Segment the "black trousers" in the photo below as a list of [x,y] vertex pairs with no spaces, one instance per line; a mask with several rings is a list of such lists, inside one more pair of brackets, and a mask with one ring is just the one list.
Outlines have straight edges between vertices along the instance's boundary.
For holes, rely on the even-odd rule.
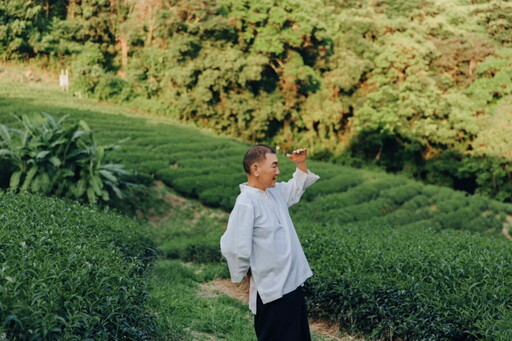
[[257,298],[257,311],[254,320],[255,329],[258,341],[310,341],[311,339],[303,290],[300,286],[296,290],[289,293],[277,300],[265,304],[264,305],[258,293]]

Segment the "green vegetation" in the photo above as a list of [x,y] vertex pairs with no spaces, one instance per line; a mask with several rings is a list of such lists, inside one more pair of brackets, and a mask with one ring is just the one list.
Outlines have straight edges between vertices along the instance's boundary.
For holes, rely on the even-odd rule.
[[512,274],[510,267],[512,246],[509,241],[486,238],[466,232],[442,231],[437,232],[426,228],[410,227],[397,228],[373,223],[316,225],[304,222],[300,224],[300,234],[314,274],[306,286],[311,312],[344,326],[352,333],[362,333],[376,339],[443,340],[509,340],[512,335],[510,328],[504,326],[505,321],[510,321],[511,289],[509,284]]
[[148,266],[156,254],[155,246],[141,226],[132,220],[107,211],[53,198],[45,198],[29,194],[14,194],[0,190],[0,334],[10,340],[76,340],[80,339],[113,340],[153,340],[158,331],[155,317],[149,313],[148,303],[149,295],[145,278]]
[[278,0],[155,1],[133,0],[76,2],[65,0],[2,0],[0,16],[0,55],[4,60],[28,62],[57,72],[70,67],[73,90],[85,96],[121,103],[198,125],[251,142],[267,141],[289,151],[294,143],[309,146],[314,157],[355,166],[372,164],[392,172],[400,172],[429,183],[486,195],[502,201],[512,201],[510,110],[512,106],[512,58],[510,32],[512,25],[512,4],[501,0],[436,0],[386,1]]
[[16,117],[23,125],[24,130],[10,128],[4,125],[0,125],[0,163],[3,167],[2,176],[10,178],[10,190],[19,190],[78,199],[85,199],[92,204],[100,200],[108,202],[112,193],[119,198],[123,197],[120,188],[120,177],[126,174],[121,165],[109,163],[105,164],[104,160],[106,153],[115,148],[115,146],[106,147],[97,145],[90,129],[84,121],[80,121],[69,127],[63,127],[64,117],[57,121],[50,115],[44,114],[30,118],[26,116]]
[[254,331],[252,325],[252,315],[245,304],[227,296],[210,293],[211,297],[201,293],[200,283],[205,281],[214,279],[215,277],[208,278],[203,273],[204,269],[196,265],[186,266],[177,261],[166,260],[158,263],[155,269],[156,276],[154,276],[152,286],[155,288],[152,293],[152,297],[155,302],[155,307],[158,311],[160,320],[171,327],[167,334],[174,340],[211,340],[213,335],[218,338],[229,340],[250,341],[254,340]]
[[[341,327],[369,338],[452,339],[509,339],[507,322],[511,316],[509,284],[512,275],[508,269],[512,245],[501,235],[502,228],[509,229],[512,206],[482,197],[429,185],[376,171],[355,169],[312,160],[309,167],[322,177],[307,193],[291,212],[315,275],[307,284],[308,300],[312,314],[338,322]],[[87,121],[99,142],[108,144],[130,136],[120,149],[112,151],[112,159],[125,165],[141,178],[160,181],[186,196],[225,210],[230,210],[238,190],[237,184],[245,180],[240,160],[248,145],[156,117],[135,117],[132,111],[73,98],[55,90],[0,83],[3,105],[0,114],[0,123],[9,124],[15,119],[10,113],[30,116],[42,110],[58,118],[72,112],[74,117]],[[223,298],[196,298],[199,283],[227,274],[218,250],[218,242],[226,221],[226,214],[212,210],[198,215],[199,205],[180,206],[179,199],[172,196],[166,199],[174,208],[170,213],[163,210],[155,213],[161,216],[169,214],[165,223],[151,228],[150,233],[165,257],[203,263],[184,267],[174,260],[157,263],[152,282],[151,309],[157,314],[154,324],[176,339],[194,337],[194,332],[211,333],[220,337],[243,339],[250,332],[241,328],[246,322],[239,303]],[[280,155],[282,176],[285,180],[293,170],[293,164]],[[103,246],[112,239],[103,238],[96,246],[104,251],[113,249]],[[182,302],[196,302],[193,309],[181,311]],[[227,309],[221,320],[214,320],[223,306]],[[123,227],[116,236],[124,240],[127,229]],[[139,250],[135,243],[126,245],[126,250]],[[16,257],[2,248],[2,252],[11,257]],[[184,319],[191,321],[186,331]]]

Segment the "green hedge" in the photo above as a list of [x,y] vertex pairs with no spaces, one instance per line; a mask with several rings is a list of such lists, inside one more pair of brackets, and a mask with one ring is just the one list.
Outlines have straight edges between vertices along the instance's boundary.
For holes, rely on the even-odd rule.
[[[345,225],[313,225],[306,223],[300,226],[303,245],[314,273],[313,277],[307,281],[307,295],[312,314],[337,322],[354,333],[363,333],[377,339],[392,339],[397,337],[404,340],[511,340],[512,333],[509,325],[505,325],[512,314],[512,267],[512,246],[506,239],[486,238],[466,232],[445,231],[437,232],[427,229],[397,228],[386,225],[365,224]],[[501,322],[502,328],[496,326]]]
[[133,220],[110,212],[57,199],[25,194],[14,195],[0,190],[0,335],[5,334],[9,340],[153,340],[158,330],[154,318],[146,308],[148,294],[144,277],[147,267],[156,254],[154,245],[138,223]]

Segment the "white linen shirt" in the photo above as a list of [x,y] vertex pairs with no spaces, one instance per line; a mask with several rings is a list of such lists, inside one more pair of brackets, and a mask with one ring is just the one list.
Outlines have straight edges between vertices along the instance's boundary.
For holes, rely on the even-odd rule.
[[306,258],[289,214],[288,208],[299,201],[306,188],[318,180],[319,176],[309,171],[305,173],[297,168],[289,182],[278,182],[275,187],[262,190],[249,186],[245,183],[240,185],[241,190],[229,218],[227,228],[220,241],[221,251],[228,264],[232,282],[237,283],[243,279],[250,267],[252,276],[250,282],[249,305],[251,311],[256,315],[256,293],[258,292],[264,304],[271,302],[294,290],[304,283],[306,279],[313,275]]

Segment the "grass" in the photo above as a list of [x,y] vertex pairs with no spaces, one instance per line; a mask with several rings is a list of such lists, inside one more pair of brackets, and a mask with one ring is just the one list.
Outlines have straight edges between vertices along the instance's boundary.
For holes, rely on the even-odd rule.
[[204,269],[194,264],[187,266],[180,260],[161,260],[156,265],[151,283],[153,290],[151,294],[155,306],[155,310],[159,313],[158,317],[163,324],[169,327],[169,335],[171,339],[182,340],[214,340],[218,339],[237,340],[254,340],[254,332],[252,328],[251,314],[243,303],[224,295],[217,297],[207,297],[200,294],[201,288],[199,283],[216,278],[211,275],[211,269],[208,270],[209,274],[203,273]]

